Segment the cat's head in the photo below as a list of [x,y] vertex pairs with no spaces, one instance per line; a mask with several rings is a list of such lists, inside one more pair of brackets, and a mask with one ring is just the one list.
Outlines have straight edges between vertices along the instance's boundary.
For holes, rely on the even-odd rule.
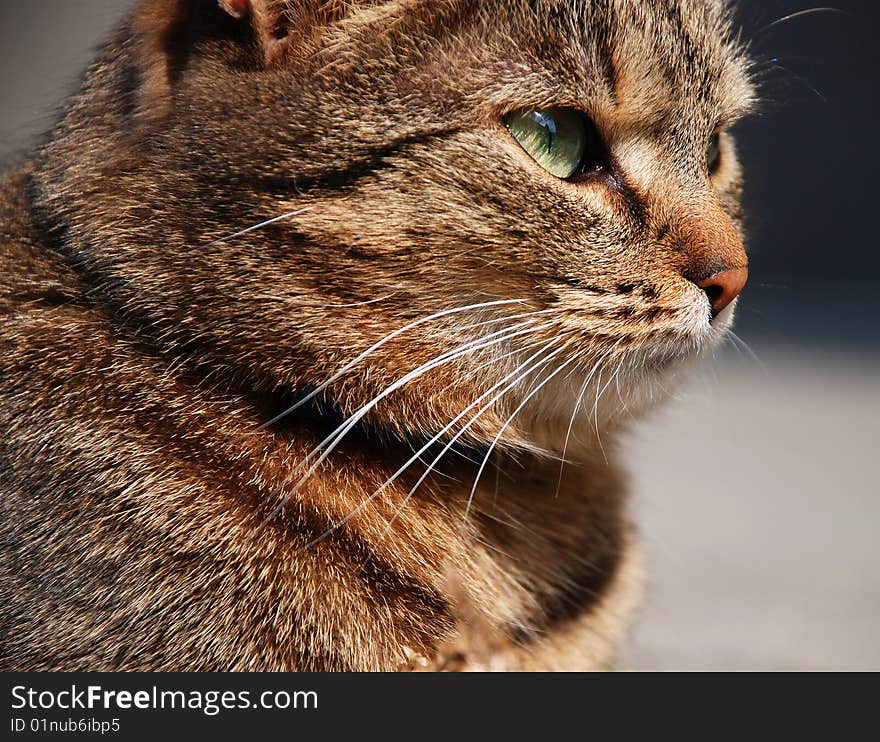
[[357,360],[326,392],[349,412],[395,386],[374,412],[395,423],[433,432],[478,398],[491,405],[473,429],[487,435],[553,373],[557,374],[534,399],[568,414],[578,391],[615,384],[631,391],[717,342],[729,324],[734,299],[745,281],[747,260],[740,238],[740,171],[729,129],[754,103],[746,57],[721,0],[220,0],[146,0],[137,10],[126,33],[95,68],[66,125],[87,141],[49,183],[84,263],[100,281],[106,298],[168,345],[266,386],[312,390]]

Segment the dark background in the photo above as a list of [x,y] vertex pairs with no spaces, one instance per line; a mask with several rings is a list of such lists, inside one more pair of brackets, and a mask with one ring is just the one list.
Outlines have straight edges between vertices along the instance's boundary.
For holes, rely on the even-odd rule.
[[[876,535],[880,506],[876,459],[880,428],[880,372],[878,207],[880,151],[877,134],[880,4],[874,0],[838,0],[839,13],[814,13],[767,25],[812,6],[804,1],[742,0],[740,19],[759,63],[763,102],[759,115],[737,127],[746,174],[752,277],[740,303],[736,332],[744,339],[721,354],[666,412],[653,416],[628,442],[638,516],[652,576],[644,615],[626,656],[633,668],[880,669],[880,555]],[[74,87],[93,49],[131,3],[111,0],[0,0],[0,160],[13,160],[50,126],[60,102]]]
[[740,329],[747,335],[770,333],[808,342],[813,339],[875,344],[880,338],[877,327],[880,266],[877,231],[880,155],[878,139],[878,99],[880,4],[874,0],[845,0],[833,4],[840,12],[823,11],[797,17],[767,28],[773,21],[814,6],[802,2],[753,0],[741,3],[741,21],[760,65],[763,100],[759,116],[740,126],[742,155],[748,178],[746,203],[751,222],[751,256],[753,280],[742,305],[754,308],[740,313]]

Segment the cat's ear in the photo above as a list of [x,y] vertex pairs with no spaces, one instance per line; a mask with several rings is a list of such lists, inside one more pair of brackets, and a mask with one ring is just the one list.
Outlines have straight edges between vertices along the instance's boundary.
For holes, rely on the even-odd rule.
[[319,46],[322,33],[334,23],[351,14],[361,7],[375,4],[375,0],[218,0],[220,7],[232,18],[249,23],[259,43],[265,66],[272,67],[307,55]]
[[[290,44],[296,3],[285,0],[218,0],[220,7],[230,16],[239,21],[248,23],[257,39],[262,53],[264,63],[268,66],[278,63],[286,54],[286,49]],[[308,1],[300,5],[311,5]]]
[[141,0],[131,18],[132,51],[137,69],[136,116],[142,120],[160,119],[170,110],[174,87],[188,65],[189,60],[201,40],[226,40],[231,42],[224,47],[215,44],[211,47],[217,55],[223,47],[235,56],[247,46],[253,46],[251,32],[243,22],[249,14],[250,0],[225,0],[218,6],[217,0]]
[[141,0],[133,16],[132,25],[139,83],[137,106],[138,116],[145,119],[161,118],[170,108],[174,84],[187,67],[189,59],[201,42],[209,42],[203,47],[216,57],[239,69],[252,66],[273,67],[307,56],[319,46],[327,29],[340,20],[361,8],[374,4],[377,0]]
[[148,70],[158,91],[162,87],[166,72],[181,68],[185,59],[199,39],[225,39],[236,42],[239,50],[246,53],[250,62],[255,61],[251,52],[258,51],[258,63],[266,67],[278,66],[284,62],[306,57],[320,45],[325,33],[333,24],[362,9],[380,4],[382,0],[142,0],[135,12],[133,30],[141,48],[140,55],[143,68]]

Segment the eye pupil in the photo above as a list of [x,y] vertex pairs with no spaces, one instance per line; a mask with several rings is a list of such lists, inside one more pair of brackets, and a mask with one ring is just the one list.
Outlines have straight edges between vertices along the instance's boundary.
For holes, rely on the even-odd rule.
[[599,169],[602,148],[601,140],[592,123],[581,111],[560,107],[556,108],[527,110],[511,114],[504,119],[512,135],[522,147],[536,162],[553,175],[562,179],[570,179],[578,175]]

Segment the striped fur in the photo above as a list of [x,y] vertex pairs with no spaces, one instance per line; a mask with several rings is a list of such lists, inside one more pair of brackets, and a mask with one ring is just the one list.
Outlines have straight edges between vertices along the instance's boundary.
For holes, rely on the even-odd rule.
[[[598,669],[609,665],[638,598],[640,575],[616,441],[625,425],[656,399],[682,367],[724,337],[731,310],[711,322],[707,298],[687,277],[717,261],[741,260],[740,175],[730,134],[723,134],[721,169],[711,178],[705,170],[706,142],[751,109],[753,95],[744,51],[733,35],[727,8],[714,0],[526,0],[251,1],[249,11],[213,0],[145,0],[100,54],[47,144],[28,162],[6,174],[0,190],[0,504],[0,665],[3,669],[384,670],[417,666],[522,669]],[[500,122],[510,110],[564,104],[590,113],[615,163],[607,180],[577,185],[553,179],[523,153]]]

